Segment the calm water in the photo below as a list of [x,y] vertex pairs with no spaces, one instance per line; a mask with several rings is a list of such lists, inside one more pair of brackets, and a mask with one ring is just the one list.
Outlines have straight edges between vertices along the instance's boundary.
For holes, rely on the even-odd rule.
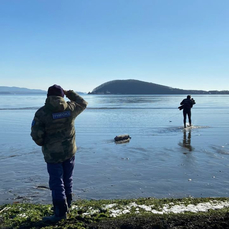
[[[182,112],[177,109],[184,95],[154,95],[134,96],[84,95],[85,100],[89,102],[88,108],[76,119],[76,138],[78,149],[76,156],[76,162],[74,178],[74,199],[109,199],[124,198],[151,197],[161,198],[168,197],[228,197],[229,193],[229,142],[228,138],[229,128],[229,95],[195,95],[196,104],[192,110],[193,129],[183,130]],[[46,189],[48,185],[48,176],[40,147],[36,146],[30,136],[30,127],[35,111],[44,104],[45,96],[39,95],[35,96],[0,96],[0,193],[1,197],[0,204],[15,202],[51,203],[50,190]],[[128,133],[131,137],[131,142],[124,144],[115,144],[113,140],[115,136]]]

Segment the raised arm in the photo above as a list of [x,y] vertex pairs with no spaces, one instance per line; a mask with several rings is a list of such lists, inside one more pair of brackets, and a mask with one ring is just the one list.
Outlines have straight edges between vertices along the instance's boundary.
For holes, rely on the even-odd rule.
[[68,102],[69,107],[71,111],[74,111],[76,116],[79,114],[86,108],[88,103],[79,95],[72,90],[67,90],[69,91],[64,90],[64,93],[66,96],[70,101],[71,102]]

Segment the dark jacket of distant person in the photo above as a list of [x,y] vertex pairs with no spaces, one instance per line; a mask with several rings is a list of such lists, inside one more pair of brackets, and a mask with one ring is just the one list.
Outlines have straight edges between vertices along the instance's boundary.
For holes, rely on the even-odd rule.
[[192,98],[191,97],[189,94],[185,100],[184,98],[180,104],[181,106],[179,107],[180,111],[182,109],[184,109],[185,114],[186,113],[190,112],[191,109],[195,103],[195,100]]

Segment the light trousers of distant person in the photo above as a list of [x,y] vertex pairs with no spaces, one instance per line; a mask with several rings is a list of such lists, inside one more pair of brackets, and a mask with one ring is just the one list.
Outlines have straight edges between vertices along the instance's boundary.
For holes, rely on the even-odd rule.
[[66,196],[72,194],[73,190],[73,176],[75,157],[74,155],[73,157],[61,163],[47,163],[47,168],[49,175],[49,185],[50,189],[52,192],[52,199],[55,200],[62,200],[66,199]]

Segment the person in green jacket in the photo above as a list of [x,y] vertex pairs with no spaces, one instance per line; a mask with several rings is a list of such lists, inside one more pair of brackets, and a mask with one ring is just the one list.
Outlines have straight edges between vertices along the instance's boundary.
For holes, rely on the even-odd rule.
[[[44,106],[37,110],[32,123],[31,132],[31,136],[37,145],[41,146],[45,161],[47,164],[47,168],[49,175],[49,185],[52,192],[52,199],[54,208],[54,216],[46,217],[42,220],[56,222],[62,219],[66,219],[68,210],[71,206],[72,198],[73,175],[75,155],[77,149],[75,139],[75,129],[74,120],[87,106],[87,102],[80,96],[71,90],[63,90],[61,86],[57,85],[54,85],[48,88],[47,98]],[[64,96],[66,96],[70,101],[65,102]]]

